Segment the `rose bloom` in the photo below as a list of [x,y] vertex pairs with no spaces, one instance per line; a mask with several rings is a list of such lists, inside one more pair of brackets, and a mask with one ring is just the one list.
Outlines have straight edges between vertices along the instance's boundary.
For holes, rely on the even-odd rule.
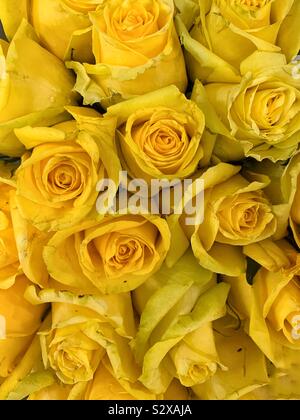
[[[207,117],[206,122],[211,131],[218,134],[213,154],[222,161],[231,161],[240,160],[245,157],[252,157],[259,161],[268,159],[274,162],[289,159],[297,149],[299,141],[300,123],[300,113],[299,109],[300,97],[300,80],[293,76],[293,65],[286,65],[286,60],[282,54],[273,54],[262,52],[257,52],[242,64],[241,71],[243,76],[241,81],[233,84],[225,83],[210,83],[203,88],[200,83],[196,83],[193,97]],[[209,113],[204,110],[213,107]]]
[[55,234],[44,249],[44,258],[49,272],[56,281],[67,286],[85,293],[90,290],[94,292],[98,290],[103,293],[115,293],[126,292],[134,289],[144,282],[149,276],[159,269],[164,260],[170,245],[170,233],[166,221],[157,216],[125,215],[106,216],[100,220],[87,220],[71,228],[62,231]]
[[[250,172],[240,172],[240,167],[221,163],[201,173],[200,177],[204,182],[204,194],[203,221],[192,225],[186,223],[188,219],[186,214],[169,216],[169,220],[172,236],[172,241],[170,254],[182,255],[189,245],[187,239],[191,241],[192,248],[195,256],[203,267],[216,273],[221,273],[234,276],[246,271],[246,260],[243,254],[242,246],[260,241],[273,236],[277,229],[277,219],[272,205],[262,190],[268,186],[270,181],[268,177]],[[172,260],[167,261],[172,266]],[[181,247],[177,246],[180,240]]]
[[101,329],[101,322],[104,322],[99,315],[88,309],[73,305],[61,303],[52,303],[52,327],[50,331],[41,333],[40,337],[44,363],[46,369],[49,367],[54,370],[58,378],[65,384],[75,384],[79,382],[86,382],[91,380],[102,359],[106,352],[101,343],[101,334],[97,332]]
[[239,277],[226,277],[225,279],[231,286],[229,301],[244,322],[246,331],[261,350],[276,367],[282,369],[289,369],[299,361],[300,340],[300,290],[299,273],[300,254],[285,240],[274,242],[270,240],[266,240],[259,243],[245,246],[244,250],[245,254],[257,263],[259,268],[253,279],[253,286],[249,285],[244,275]]
[[205,130],[205,119],[203,114],[193,102],[186,99],[174,85],[116,105],[109,108],[106,116],[115,116],[118,120],[118,144],[122,166],[126,168],[132,178],[141,178],[150,183],[152,179],[183,179],[193,174],[199,165],[204,166],[209,163],[214,143]]
[[79,0],[2,0],[0,7],[0,16],[7,36],[11,40],[23,18],[26,18],[33,26],[42,44],[55,55],[62,60],[73,59],[84,62],[94,62],[92,50],[92,25],[88,15],[90,11],[94,11],[101,2],[101,0],[83,1]]
[[27,127],[16,130],[16,134],[21,142],[31,151],[26,153],[22,158],[22,162],[16,173],[17,188],[16,201],[17,206],[23,218],[29,221],[40,230],[57,230],[71,226],[82,220],[94,208],[98,195],[96,184],[104,178],[111,178],[118,186],[118,181],[120,166],[114,144],[115,119],[108,118],[104,119],[96,111],[73,107],[68,109],[75,119],[49,128],[37,128]]
[[300,8],[297,0],[284,1],[278,0],[253,0],[248,1],[238,0],[234,1],[224,0],[211,0],[197,4],[195,0],[189,2],[183,2],[183,5],[178,2],[181,13],[178,23],[187,55],[188,67],[193,80],[198,79],[210,82],[234,82],[239,72],[241,62],[256,51],[281,52],[285,55],[288,63],[297,55],[300,48],[300,37],[298,29],[298,23],[300,16]]
[[83,97],[86,105],[100,102],[106,107],[121,100],[141,95],[174,83],[181,91],[185,91],[187,84],[187,79],[184,58],[173,21],[174,11],[174,5],[172,0],[106,0],[93,12],[89,16],[93,24],[93,51],[97,65],[82,64],[74,61],[66,64],[77,73],[77,82],[75,88]]
[[24,297],[25,292],[30,283],[24,274],[16,277],[13,285],[7,288],[0,287],[0,373],[0,377],[7,377],[14,369],[29,346],[33,338],[41,323],[43,315],[47,307],[46,305],[41,305],[37,307],[30,304]]
[[49,126],[70,119],[64,107],[68,105],[76,104],[76,96],[72,91],[74,80],[72,74],[65,67],[62,62],[39,45],[33,30],[29,24],[23,21],[10,44],[0,40],[0,87],[1,91],[0,108],[0,153],[6,155],[19,156],[24,152],[24,147],[14,133],[14,129],[28,125],[39,126]]
[[63,286],[63,292],[61,285],[57,284],[57,290],[52,282],[51,288],[41,289],[33,285],[26,290],[26,299],[33,305],[39,306],[48,303],[52,304],[51,319],[39,334],[45,368],[56,375],[64,384],[82,384],[92,380],[101,360],[106,353],[114,371],[118,378],[123,378],[127,381],[136,381],[138,376],[138,369],[134,360],[129,344],[136,331],[136,321],[132,306],[130,293],[104,294],[97,292],[93,294],[76,294],[71,292],[67,286]]

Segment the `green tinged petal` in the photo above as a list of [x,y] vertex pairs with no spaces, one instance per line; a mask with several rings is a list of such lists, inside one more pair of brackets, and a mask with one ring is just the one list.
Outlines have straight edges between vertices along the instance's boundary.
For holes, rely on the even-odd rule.
[[166,330],[162,336],[146,353],[143,364],[143,373],[139,380],[151,390],[157,393],[164,392],[172,380],[172,376],[164,369],[163,364],[164,359],[168,352],[188,334],[194,331],[202,325],[215,320],[225,315],[226,311],[225,305],[230,287],[222,282],[200,296],[193,310],[188,314],[179,316],[176,323]]
[[72,74],[67,70],[62,62],[39,45],[33,29],[24,19],[11,41],[5,58],[2,50],[1,65],[1,90],[4,95],[1,99],[0,118],[0,153],[15,156],[21,155],[24,149],[14,133],[14,128],[21,128],[27,125],[40,126],[49,126],[70,119],[63,106],[76,103],[77,96],[72,91],[74,80]]
[[43,389],[54,384],[55,380],[53,373],[49,371],[42,371],[40,372],[35,372],[30,374],[23,379],[12,392],[9,393],[7,400],[22,400],[26,398],[31,394],[35,392],[38,392]]

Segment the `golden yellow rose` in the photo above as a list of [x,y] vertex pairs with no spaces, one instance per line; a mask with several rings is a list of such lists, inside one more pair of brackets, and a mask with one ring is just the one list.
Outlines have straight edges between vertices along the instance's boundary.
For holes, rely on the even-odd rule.
[[300,255],[289,243],[284,240],[273,242],[269,239],[258,243],[245,246],[244,253],[258,265],[258,270],[254,277],[252,286],[248,284],[245,276],[235,277],[226,277],[225,280],[231,285],[231,289],[229,301],[244,322],[246,330],[252,339],[266,356],[270,359],[275,366],[282,369],[290,369],[299,361],[300,339],[300,285],[299,281]]
[[95,220],[87,220],[76,226],[56,233],[44,248],[44,257],[49,273],[59,283],[80,291],[84,293],[88,291],[99,291],[103,293],[118,293],[133,290],[141,284],[154,272],[158,270],[164,260],[170,245],[170,233],[166,221],[157,216],[125,215],[116,215],[114,216],[107,216],[99,221]]
[[29,221],[40,230],[50,231],[63,229],[79,222],[95,207],[98,195],[97,188],[98,182],[105,178],[109,178],[118,185],[120,166],[114,145],[115,119],[111,118],[104,119],[95,111],[72,107],[69,110],[75,119],[55,126],[51,128],[37,128],[27,127],[16,130],[16,134],[21,142],[31,151],[25,154],[16,174],[17,189],[16,204],[23,218]]
[[82,295],[51,289],[40,290],[34,286],[30,286],[26,291],[26,297],[31,304],[38,305],[45,303],[52,303],[52,326],[43,330],[39,335],[41,339],[43,358],[48,372],[54,372],[64,383],[76,385],[70,389],[53,386],[52,382],[48,383],[48,377],[44,378],[43,372],[38,372],[34,384],[29,379],[22,387],[23,392],[33,393],[32,399],[42,399],[50,393],[53,398],[56,394],[64,399],[67,392],[68,399],[84,399],[86,385],[92,380],[95,370],[98,366],[103,355],[107,352],[107,360],[111,368],[112,374],[129,393],[141,399],[152,399],[156,396],[138,382],[140,370],[135,361],[129,344],[136,333],[136,320],[132,305],[130,293],[124,293],[101,295],[96,293],[92,295]]
[[75,70],[77,74],[77,82],[75,88],[84,98],[85,104],[91,104],[99,102],[106,106],[121,100],[126,99],[152,91],[174,83],[181,91],[185,91],[187,84],[187,79],[183,55],[173,22],[174,5],[172,0],[104,0],[95,11],[90,13],[89,16],[93,24],[93,50],[97,65],[82,64],[75,62],[68,63],[69,67]]
[[55,55],[62,60],[74,59],[83,62],[94,62],[94,58],[92,50],[92,24],[88,16],[89,12],[94,11],[102,0],[2,0],[0,7],[0,16],[7,36],[11,39],[16,31],[23,18],[26,18],[33,26],[42,44]]
[[52,330],[41,333],[40,337],[45,368],[49,367],[54,370],[58,378],[65,384],[75,384],[79,382],[86,382],[92,380],[95,372],[98,367],[101,360],[105,354],[105,350],[96,339],[96,329],[102,327],[98,325],[101,320],[97,320],[96,315],[88,309],[80,308],[74,305],[70,305],[62,303],[52,303]]
[[24,275],[20,275],[15,280],[14,284],[10,287],[6,289],[0,288],[0,377],[5,377],[9,375],[18,363],[30,344],[41,323],[43,315],[47,305],[41,305],[37,307],[30,304],[24,297],[24,293],[26,289],[30,284],[28,280]]
[[[225,83],[213,83],[206,85],[204,90],[200,83],[196,83],[193,98],[207,116],[206,122],[211,131],[218,134],[214,151],[215,156],[222,161],[230,161],[239,160],[245,157],[252,157],[259,161],[268,159],[274,162],[288,159],[296,151],[299,142],[300,120],[299,104],[300,100],[300,79],[294,75],[293,65],[286,65],[285,57],[280,54],[256,52],[248,59],[244,61],[241,68],[242,78],[240,83],[231,84]],[[206,110],[210,107],[214,109],[209,112]]]
[[14,134],[14,129],[23,127],[27,125],[40,126],[49,126],[70,119],[63,106],[76,104],[76,95],[71,91],[74,83],[72,74],[66,69],[62,62],[40,46],[32,28],[27,22],[23,21],[10,44],[0,41],[0,87],[1,91],[0,108],[0,153],[5,155],[20,156],[24,150],[23,146]]
[[242,250],[243,245],[254,243],[270,237],[277,231],[277,221],[272,205],[262,190],[270,183],[269,177],[249,172],[240,172],[240,167],[224,163],[220,163],[202,173],[200,177],[204,184],[203,209],[203,221],[195,219],[195,224],[187,224],[187,215],[171,215],[168,220],[172,235],[172,241],[171,250],[168,257],[168,264],[172,266],[174,257],[183,254],[189,245],[188,239],[190,239],[193,251],[195,256],[203,267],[216,273],[221,273],[229,275],[238,275],[246,271],[246,260]]
[[300,8],[297,0],[290,0],[283,2],[279,0],[260,0],[254,1],[206,0],[183,2],[174,0],[180,12],[177,18],[177,27],[187,53],[187,61],[190,74],[193,80],[198,79],[210,82],[234,82],[238,76],[241,62],[256,51],[281,52],[286,56],[287,61],[291,61],[293,57],[297,55],[300,48],[300,38],[297,25],[300,17]]
[[[68,399],[82,399],[89,381],[94,380],[94,374],[105,353],[113,375],[123,384],[126,389],[134,389],[142,395],[154,396],[136,383],[138,376],[138,368],[135,362],[129,345],[130,341],[136,334],[136,322],[131,300],[131,293],[81,295],[49,289],[40,290],[34,286],[30,286],[26,291],[26,297],[31,304],[38,305],[45,303],[52,303],[52,324],[39,333],[45,367],[55,372],[62,382],[68,384],[75,384],[70,393]],[[39,378],[39,382],[42,386],[45,381]],[[45,387],[52,384],[44,384]],[[34,392],[32,387],[30,392]]]
[[182,179],[194,174],[199,164],[204,166],[209,163],[214,141],[205,130],[205,122],[204,115],[192,101],[186,99],[175,86],[171,86],[113,106],[108,109],[107,116],[115,116],[118,120],[118,144],[122,166],[127,169],[131,178],[141,178],[150,183],[152,179]]

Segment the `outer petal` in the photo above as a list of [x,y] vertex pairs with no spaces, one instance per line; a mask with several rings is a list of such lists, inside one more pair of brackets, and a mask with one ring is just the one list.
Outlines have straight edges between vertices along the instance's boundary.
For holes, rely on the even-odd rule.
[[0,19],[2,22],[5,32],[6,36],[10,39],[12,39],[16,32],[23,18],[28,19],[28,9],[30,0],[3,0],[0,5]]
[[286,55],[288,62],[294,57],[298,54],[300,47],[300,37],[298,29],[297,31],[298,24],[300,17],[300,5],[298,1],[294,0],[293,5],[289,13],[284,20],[280,28],[277,41],[278,44],[281,48],[284,54]]
[[158,270],[165,258],[170,246],[170,232],[167,224],[164,220],[157,216],[142,216],[147,220],[158,230],[158,237],[153,245],[155,248],[155,255],[153,271],[147,272],[147,266],[142,273],[124,275],[112,281],[106,277],[102,270],[92,271],[88,268],[84,268],[79,261],[79,257],[76,240],[78,240],[78,234],[89,229],[91,237],[96,234],[101,236],[111,231],[113,226],[119,223],[119,229],[135,227],[139,225],[141,219],[136,220],[135,216],[128,215],[127,221],[118,215],[110,216],[99,221],[95,220],[88,220],[73,228],[63,230],[55,234],[44,250],[44,259],[48,268],[53,278],[59,282],[82,292],[88,290],[93,292],[97,289],[100,289],[102,293],[119,293],[133,290],[143,283],[154,271]]
[[176,16],[176,27],[182,43],[187,52],[187,64],[191,78],[194,80],[198,79],[209,83],[212,82],[223,82],[232,83],[239,82],[240,78],[239,71],[222,59],[200,43],[193,39],[188,32],[188,31],[181,19],[180,16]]
[[0,153],[17,156],[22,153],[23,148],[12,131],[26,125],[52,125],[69,118],[63,107],[68,104],[75,103],[75,96],[71,91],[73,84],[73,77],[64,67],[62,63],[39,45],[30,25],[23,21],[9,47],[6,58],[2,58],[1,84],[5,83],[6,100],[0,110]]
[[41,41],[46,48],[62,60],[73,59],[83,62],[93,62],[92,45],[92,38],[91,23],[87,14],[76,12],[65,6],[61,0],[31,0],[31,21]]
[[[170,34],[169,42],[164,51],[156,57],[149,60],[146,64],[136,67],[115,66],[103,64],[90,65],[71,62],[67,63],[67,67],[73,69],[77,75],[77,81],[74,89],[83,96],[85,105],[100,102],[105,108],[117,102],[150,92],[169,85],[174,84],[184,93],[187,85],[186,71],[182,53],[175,29]],[[174,63],[176,63],[176,70],[174,64]]]

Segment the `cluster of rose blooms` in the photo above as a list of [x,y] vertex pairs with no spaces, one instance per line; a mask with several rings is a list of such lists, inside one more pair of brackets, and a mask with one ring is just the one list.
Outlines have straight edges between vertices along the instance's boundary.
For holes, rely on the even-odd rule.
[[[0,42],[0,399],[98,399],[300,399],[300,88],[300,62],[296,59],[300,46],[300,0],[70,0],[0,0],[0,16],[7,39]],[[126,170],[132,179],[204,180],[204,221],[187,226],[184,212],[165,215],[124,212],[102,215],[96,211],[98,181],[107,177],[118,184],[120,171]]]

